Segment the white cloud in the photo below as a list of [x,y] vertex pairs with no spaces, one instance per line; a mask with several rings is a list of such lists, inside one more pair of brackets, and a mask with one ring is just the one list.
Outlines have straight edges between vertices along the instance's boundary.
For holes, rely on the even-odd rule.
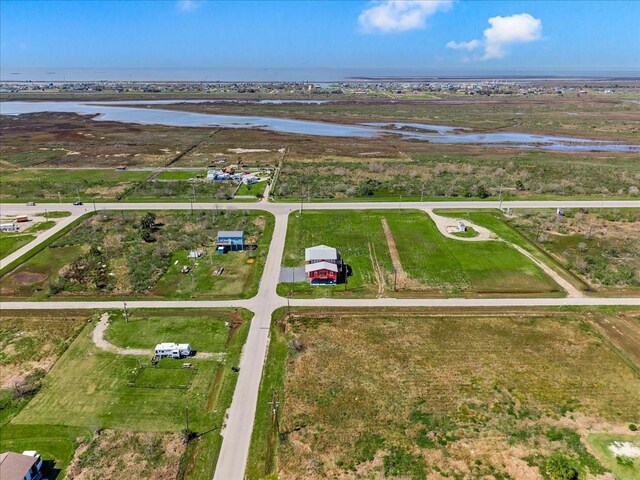
[[195,10],[200,7],[200,2],[196,0],[178,0],[177,3],[177,7],[180,11],[187,12],[191,12]]
[[451,6],[454,0],[385,0],[383,1],[377,1],[371,6],[361,12],[358,19],[361,29],[365,32],[376,32],[389,33],[402,32],[417,29],[425,28],[427,19],[439,11],[447,11]]
[[481,46],[483,44],[478,40],[472,40],[468,42],[462,42],[450,41],[445,45],[449,48],[467,50],[471,51]]
[[506,56],[510,45],[520,43],[529,43],[542,39],[542,21],[527,13],[523,13],[506,17],[498,16],[489,19],[490,28],[485,29],[483,33],[484,37],[482,40],[473,40],[466,42],[461,42],[451,41],[446,44],[447,48],[468,50],[470,51],[480,47],[484,47],[484,53],[481,58],[483,60],[502,58]]

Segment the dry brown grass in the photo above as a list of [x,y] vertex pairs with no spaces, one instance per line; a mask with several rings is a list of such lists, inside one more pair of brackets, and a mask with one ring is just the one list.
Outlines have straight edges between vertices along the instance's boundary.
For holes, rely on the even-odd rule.
[[[283,479],[383,477],[383,461],[392,447],[399,447],[424,463],[427,478],[443,478],[441,473],[469,478],[492,478],[498,473],[516,478],[541,478],[538,468],[524,458],[534,454],[545,456],[558,449],[575,454],[566,444],[546,438],[550,428],[567,428],[578,433],[584,441],[588,432],[624,431],[626,423],[640,417],[640,382],[637,372],[582,319],[610,319],[611,315],[598,310],[585,314],[550,310],[533,312],[487,312],[483,315],[411,313],[388,313],[302,314],[288,321],[286,340],[296,337],[305,347],[298,354],[290,348],[285,377],[285,391],[279,429],[284,438],[278,450],[278,474]],[[385,443],[369,461],[357,461],[357,444],[366,435],[379,435]],[[434,444],[427,448],[419,442],[423,427]],[[424,413],[436,423],[419,420]]]
[[91,312],[65,312],[61,314],[57,313],[22,311],[5,311],[0,316],[0,368],[2,372],[0,376],[0,389],[11,388],[16,384],[20,384],[25,378],[38,370],[48,371],[76,336],[91,316]]
[[127,431],[105,430],[80,446],[76,451],[73,459],[66,472],[66,479],[73,480],[125,479],[131,478],[161,480],[173,480],[177,477],[180,466],[180,460],[185,450],[186,446],[180,434],[136,433]]

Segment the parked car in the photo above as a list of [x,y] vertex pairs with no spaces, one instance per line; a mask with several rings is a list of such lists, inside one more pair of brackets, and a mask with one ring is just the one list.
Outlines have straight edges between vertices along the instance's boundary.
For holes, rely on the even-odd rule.
[[75,206],[79,206],[83,205],[83,202],[79,201],[77,201],[72,204]]
[[36,203],[34,202],[29,202],[25,205],[28,206],[36,206]]

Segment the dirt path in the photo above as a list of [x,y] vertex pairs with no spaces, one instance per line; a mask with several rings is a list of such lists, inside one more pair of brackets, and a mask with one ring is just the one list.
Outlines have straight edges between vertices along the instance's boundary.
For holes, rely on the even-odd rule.
[[377,259],[373,245],[371,242],[368,243],[370,259],[373,267],[375,277],[378,288],[378,299],[384,294],[385,284],[384,273],[381,268]]
[[[153,356],[154,352],[150,349],[143,349],[123,348],[117,347],[109,342],[105,338],[105,333],[108,327],[109,315],[108,313],[103,313],[100,320],[96,326],[92,334],[92,338],[95,345],[100,349],[121,355],[149,356]],[[221,359],[226,355],[223,353],[197,352],[197,358],[209,359],[214,358]]]
[[401,284],[405,283],[407,279],[407,275],[403,268],[399,258],[399,254],[391,231],[386,218],[382,217],[381,221],[388,247],[396,275],[396,281]]
[[549,276],[564,289],[566,290],[568,297],[575,298],[584,297],[584,293],[579,290],[563,277],[555,270],[534,256],[523,248],[510,242],[506,242],[522,254],[528,258],[545,272]]
[[465,220],[464,222],[466,226],[474,229],[479,234],[475,237],[460,237],[453,234],[448,231],[457,229],[458,222],[463,220],[441,216],[434,213],[432,209],[423,209],[431,218],[434,222],[439,230],[445,237],[461,241],[486,241],[498,238],[493,232],[486,228],[477,225]]

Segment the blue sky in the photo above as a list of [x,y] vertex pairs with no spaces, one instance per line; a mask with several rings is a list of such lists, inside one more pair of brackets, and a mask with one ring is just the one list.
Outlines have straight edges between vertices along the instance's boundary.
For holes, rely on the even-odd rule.
[[492,1],[438,0],[434,2],[352,1],[188,1],[35,1],[0,0],[0,65],[4,68],[163,68],[167,67],[190,68],[399,68],[459,69],[468,72],[524,69],[549,72],[575,70],[640,70],[640,1]]

